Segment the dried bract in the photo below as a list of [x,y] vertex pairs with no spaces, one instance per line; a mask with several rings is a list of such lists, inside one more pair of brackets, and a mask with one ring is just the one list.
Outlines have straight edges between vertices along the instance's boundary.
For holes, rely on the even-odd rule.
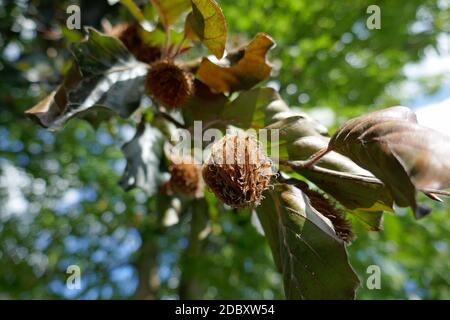
[[263,191],[269,188],[271,178],[274,174],[272,168],[272,162],[262,151],[256,139],[246,134],[229,134],[214,144],[211,150],[211,155],[203,167],[203,177],[206,183],[221,201],[232,207],[237,208],[253,207],[259,205],[263,197]]

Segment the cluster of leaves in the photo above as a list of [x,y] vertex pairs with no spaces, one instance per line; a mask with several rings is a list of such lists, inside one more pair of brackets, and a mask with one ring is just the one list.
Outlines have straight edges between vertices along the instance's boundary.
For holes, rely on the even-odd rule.
[[[214,0],[196,1],[175,0],[167,1],[153,1],[152,5],[160,19],[151,22],[131,1],[123,1],[140,23],[140,34],[149,46],[160,46],[163,58],[177,58],[181,67],[195,74],[195,94],[180,111],[169,114],[154,102],[151,107],[141,105],[146,75],[151,66],[137,60],[120,39],[88,28],[87,39],[72,48],[74,61],[62,85],[27,112],[43,126],[52,129],[59,128],[72,117],[82,117],[94,123],[116,114],[125,117],[133,116],[140,119],[140,125],[134,138],[123,147],[128,164],[120,184],[125,188],[139,187],[156,196],[164,180],[163,144],[171,123],[189,129],[197,119],[210,124],[218,121],[223,128],[231,124],[243,129],[258,128],[278,129],[280,133],[280,162],[285,166],[275,189],[270,191],[257,211],[278,269],[282,273],[287,298],[353,298],[359,281],[348,261],[345,245],[327,212],[320,212],[308,195],[309,187],[296,180],[305,178],[330,195],[372,230],[379,230],[383,211],[392,211],[393,204],[412,207],[418,212],[415,197],[416,187],[435,197],[436,189],[449,187],[449,177],[438,173],[449,166],[445,161],[449,153],[448,147],[438,154],[430,143],[414,145],[407,150],[396,148],[395,141],[411,141],[411,133],[423,135],[424,129],[411,122],[409,113],[405,126],[398,124],[389,127],[389,121],[404,113],[405,109],[390,110],[380,116],[371,114],[348,123],[330,139],[326,129],[306,114],[292,111],[273,88],[254,87],[269,77],[272,67],[266,60],[267,53],[275,44],[267,34],[260,33],[244,48],[230,52],[218,63],[207,57],[193,61],[183,60],[182,54],[189,52],[186,41],[200,41],[219,60],[224,55],[227,36],[227,27],[222,11]],[[438,143],[445,140],[434,133],[426,133],[428,141]],[[318,151],[317,166],[304,161]],[[181,16],[185,18],[182,31],[178,33],[177,24]],[[400,179],[391,177],[392,173],[403,175]],[[417,148],[424,152],[417,156]],[[424,161],[432,156],[430,164]],[[412,187],[405,191],[404,184]],[[199,204],[193,201],[194,208]]]

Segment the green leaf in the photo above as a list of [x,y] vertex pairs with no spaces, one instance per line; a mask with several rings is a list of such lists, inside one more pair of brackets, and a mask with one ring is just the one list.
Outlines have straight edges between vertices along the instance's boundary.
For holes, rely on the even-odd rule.
[[281,112],[274,115],[271,120],[281,119],[265,127],[265,129],[278,131],[279,141],[271,141],[271,148],[278,147],[279,159],[291,159],[292,145],[301,137],[316,136],[322,137],[320,136],[327,134],[327,129],[315,120],[303,113],[289,111],[291,112]]
[[220,60],[224,54],[227,37],[227,26],[225,18],[221,9],[215,0],[192,0],[192,12],[187,16],[185,31],[187,37],[192,37],[192,32],[198,37],[207,48]]
[[222,93],[215,93],[207,86],[200,81],[196,81],[196,86],[195,95],[188,104],[183,108],[183,112],[187,118],[187,123],[192,123],[193,120],[201,120],[205,122],[216,120],[221,122],[214,124],[223,127],[227,125],[233,125],[244,129],[253,128],[263,128],[266,124],[274,121],[273,117],[289,111],[289,107],[284,102],[276,91],[271,88],[256,88],[246,91],[241,92],[237,98],[232,101],[229,100],[227,96]]
[[120,0],[121,4],[126,7],[131,14],[132,14],[135,19],[141,23],[145,21],[145,18],[143,14],[139,8],[134,2],[133,0]]
[[[147,31],[141,27],[139,30],[139,34],[144,44],[150,46],[163,47],[166,43],[166,33],[160,28],[156,28],[151,31]],[[170,29],[169,34],[169,46],[175,46],[183,41],[183,33],[177,31],[173,29]],[[183,48],[187,48],[187,45],[183,45]]]
[[417,189],[429,194],[429,189],[440,189],[450,187],[450,138],[431,129],[423,127],[418,124],[414,112],[405,107],[393,107],[358,117],[347,122],[337,130],[330,141],[326,151],[336,151],[347,156],[360,166],[368,170],[384,183],[391,193],[397,205],[402,206],[410,206],[414,211],[417,219],[423,216],[431,211],[416,204],[415,193]]
[[230,92],[242,90],[247,90],[253,87],[260,82],[268,78],[272,68],[268,63],[266,59],[266,54],[275,44],[273,40],[267,35],[263,33],[258,33],[256,37],[250,42],[248,46],[236,54],[232,56],[227,57],[231,65],[228,67],[216,65],[207,58],[203,59],[197,72],[197,76],[200,80],[213,89],[218,92]]
[[348,212],[358,220],[358,221],[362,223],[365,228],[370,231],[379,231],[383,230],[383,219],[384,213],[381,211],[371,211],[357,210],[356,210]]
[[315,136],[323,137],[327,135],[328,133],[327,129],[317,121],[305,113],[290,111],[292,112],[280,113],[276,114],[271,120],[282,119],[265,127],[268,129],[278,129],[280,132],[280,136],[284,143],[288,144],[288,148],[291,143],[302,137]]
[[322,125],[304,113],[300,112],[292,111],[282,99],[278,92],[272,88],[266,87],[256,88],[241,92],[224,110],[220,118],[232,125],[246,129],[251,128],[259,129],[264,128],[275,128],[280,130],[280,134],[284,139],[291,140],[304,135],[323,134],[327,134],[327,129]]
[[148,65],[137,61],[117,38],[104,35],[89,27],[89,35],[87,40],[73,46],[73,52],[75,60],[64,81],[57,89],[31,109],[27,110],[27,114],[38,121],[42,126],[54,129],[61,127],[66,121],[75,116],[82,117],[89,113],[104,110],[110,113],[115,113],[127,118],[139,105],[144,89],[144,83]]
[[127,161],[125,171],[121,179],[120,184],[126,191],[136,187],[140,188],[146,191],[149,195],[153,195],[157,193],[161,184],[166,181],[161,173],[162,169],[163,146],[165,139],[161,132],[157,129],[148,124],[141,124],[132,140],[126,143],[122,148],[124,154]]
[[267,197],[257,209],[258,215],[268,240],[277,266],[283,275],[286,298],[291,299],[354,299],[356,289],[359,283],[358,279],[348,261],[345,245],[342,240],[337,237],[330,221],[311,206],[307,197],[296,187],[285,185],[277,185],[273,191],[269,192]]
[[190,0],[150,0],[156,9],[163,25],[167,29],[173,24],[175,23],[180,16],[191,8],[191,4]]
[[246,91],[241,92],[238,97],[229,104],[223,112],[221,118],[233,125],[243,128],[263,128],[268,122],[271,123],[274,115],[281,112],[288,112],[289,108],[281,98],[276,90],[267,87],[265,88],[256,88]]

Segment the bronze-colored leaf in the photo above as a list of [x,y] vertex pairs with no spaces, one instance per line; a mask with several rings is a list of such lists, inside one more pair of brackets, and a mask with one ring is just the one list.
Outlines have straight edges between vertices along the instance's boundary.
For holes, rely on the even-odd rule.
[[67,74],[62,85],[34,107],[26,111],[27,115],[38,121],[42,126],[54,129],[60,127],[73,116],[84,117],[94,111],[105,110],[109,113],[116,113],[123,117],[128,117],[139,105],[143,90],[143,86],[147,70],[147,65],[137,61],[117,38],[104,35],[91,28],[90,27],[88,39],[72,47],[75,60],[71,68]]
[[191,4],[190,0],[150,0],[153,5],[156,9],[160,18],[162,24],[165,28],[169,28],[173,23],[175,23],[180,16],[191,8]]
[[[318,161],[314,170],[300,166],[292,168],[299,173],[315,184],[321,189],[331,195],[344,206],[349,209],[363,209],[370,212],[381,211],[392,211],[393,201],[392,197],[388,189],[382,183],[372,183],[352,178],[349,174],[356,176],[363,176],[369,178],[374,176],[369,172],[360,167],[346,157],[336,152],[330,152]],[[289,159],[294,162],[305,160],[328,145],[329,138],[319,135],[308,135],[299,138],[295,141],[288,144],[288,149]]]
[[263,33],[259,33],[239,54],[227,58],[230,62],[230,66],[220,66],[215,64],[206,58],[202,61],[196,75],[200,80],[213,89],[218,92],[229,92],[241,90],[246,90],[251,88],[260,82],[268,78],[272,68],[266,59],[266,54],[275,44],[273,40],[267,35]]
[[260,129],[276,120],[272,118],[277,114],[284,112],[289,112],[289,108],[281,98],[278,92],[272,88],[265,87],[263,88],[256,88],[246,91],[240,92],[239,96],[228,104],[220,117],[229,123],[229,124],[243,128],[251,128]]
[[227,26],[225,18],[221,9],[215,0],[192,0],[192,11],[188,16],[186,20],[185,32],[187,37],[198,37],[207,48],[219,59],[223,57],[227,36]]
[[291,299],[354,299],[356,289],[358,285],[358,279],[349,263],[344,242],[337,236],[331,221],[315,208],[306,194],[296,187],[287,185],[277,185],[273,191],[267,192],[267,197],[257,209],[258,215],[270,246],[277,268],[283,275],[286,298]]
[[368,170],[384,183],[391,193],[397,205],[404,207],[408,206],[412,207],[418,219],[430,211],[415,203],[415,190],[420,190],[430,194],[432,189],[438,190],[450,187],[450,138],[432,129],[423,127],[418,124],[414,112],[405,107],[393,107],[387,109],[367,114],[349,121],[339,128],[330,141],[328,146],[322,154],[331,151],[335,151],[347,156],[360,166]]
[[183,114],[186,126],[191,127],[194,123],[194,121],[203,121],[204,126],[208,126],[214,124],[214,127],[220,128],[224,128],[225,124],[218,117],[223,111],[229,100],[223,93],[213,93],[210,88],[198,80],[194,80],[195,91],[194,89],[194,95],[181,110]]

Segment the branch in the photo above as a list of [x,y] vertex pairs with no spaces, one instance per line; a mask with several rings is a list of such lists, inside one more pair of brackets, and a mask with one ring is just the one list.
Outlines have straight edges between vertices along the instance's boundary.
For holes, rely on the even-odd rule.
[[185,125],[180,122],[172,117],[171,115],[163,111],[159,110],[154,114],[157,116],[159,116],[172,123],[178,128],[187,129]]
[[152,224],[147,221],[138,228],[141,236],[142,242],[141,246],[138,252],[137,258],[133,264],[137,270],[138,276],[138,285],[133,298],[140,300],[153,300],[159,297],[158,292],[160,288],[160,281],[158,271],[158,266],[157,259],[159,254],[160,248],[158,244],[158,238],[165,232],[165,228],[162,223],[161,216],[159,215],[157,220]]
[[142,232],[141,235],[143,240],[136,263],[136,266],[138,274],[138,287],[135,293],[135,298],[139,300],[152,300],[156,299],[160,284],[159,279],[157,261],[158,252],[157,239],[153,237],[147,237]]
[[196,277],[198,265],[197,261],[201,254],[202,243],[201,234],[203,231],[207,222],[206,212],[202,208],[198,208],[200,200],[194,200],[191,207],[191,214],[190,231],[188,239],[188,245],[184,251],[181,258],[181,271],[179,289],[179,298],[183,300],[186,299],[199,299],[201,296],[201,289],[199,285],[198,280]]

